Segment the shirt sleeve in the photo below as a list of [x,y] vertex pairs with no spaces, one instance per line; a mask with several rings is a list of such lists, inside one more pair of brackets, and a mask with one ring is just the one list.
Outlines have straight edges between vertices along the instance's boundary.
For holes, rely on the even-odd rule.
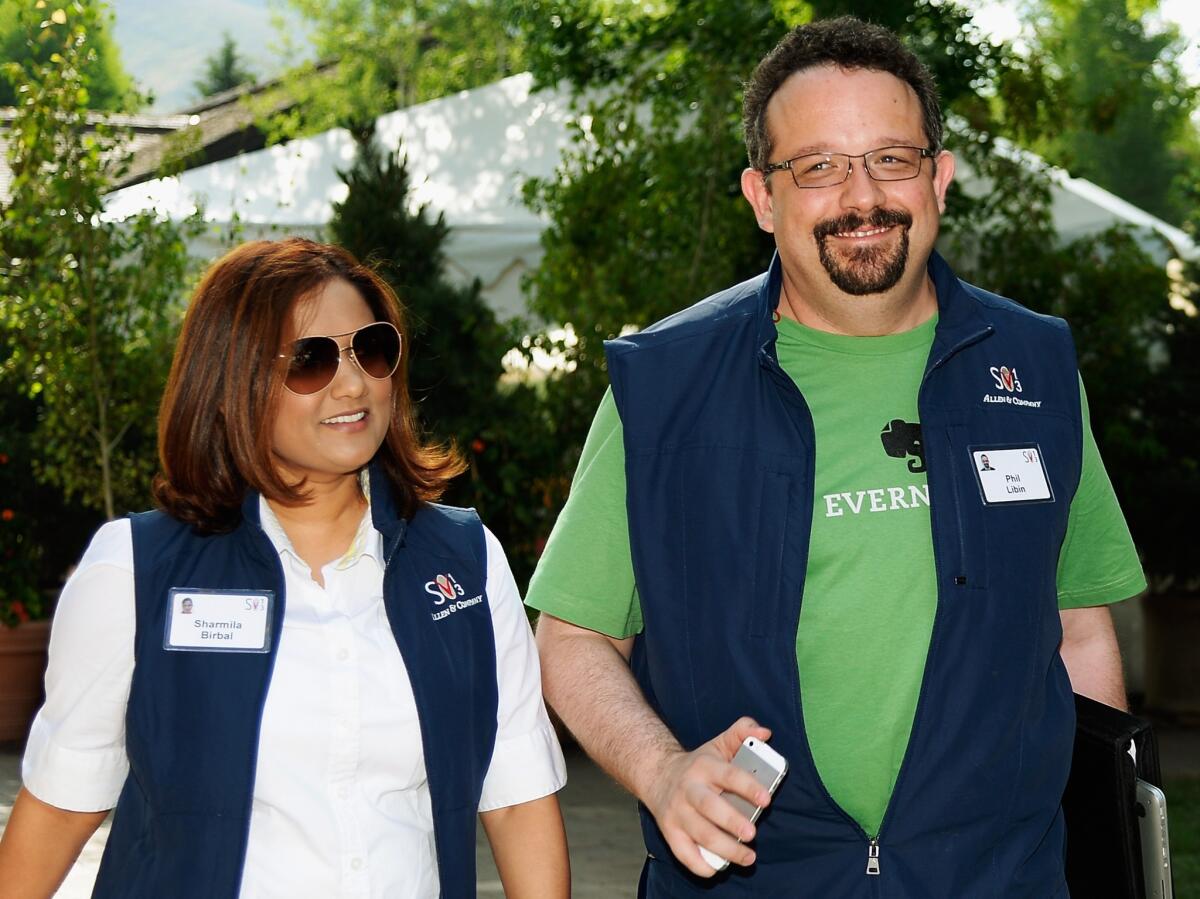
[[532,634],[516,584],[502,547],[494,535],[485,529],[487,560],[487,594],[490,605],[496,645],[498,700],[497,714],[498,726],[494,751],[483,785],[479,808],[482,812],[530,801],[560,790],[566,781],[566,769],[561,749],[543,703],[538,657]]
[[1083,456],[1080,482],[1071,505],[1066,535],[1060,555],[1057,577],[1059,609],[1066,609],[1109,604],[1129,598],[1143,591],[1147,585],[1134,544],[1097,446],[1091,427],[1087,398],[1081,381],[1080,389],[1083,436]]
[[22,764],[23,786],[44,803],[82,813],[114,808],[128,772],[124,724],[134,662],[135,605],[131,530],[127,518],[105,524],[94,537],[60,596],[52,625],[45,682],[46,699],[31,728]]
[[642,616],[632,563],[627,513],[623,429],[613,396],[609,389],[601,401],[586,440],[567,501],[554,526],[529,586],[526,605],[571,623],[621,640],[642,631]]

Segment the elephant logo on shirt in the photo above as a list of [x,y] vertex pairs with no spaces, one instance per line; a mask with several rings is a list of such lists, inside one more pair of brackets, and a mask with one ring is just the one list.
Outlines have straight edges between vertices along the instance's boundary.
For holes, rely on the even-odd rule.
[[926,471],[920,423],[907,422],[900,419],[894,419],[883,428],[880,436],[883,447],[888,456],[902,459],[911,456],[916,458],[908,458],[907,467],[911,473],[922,473]]

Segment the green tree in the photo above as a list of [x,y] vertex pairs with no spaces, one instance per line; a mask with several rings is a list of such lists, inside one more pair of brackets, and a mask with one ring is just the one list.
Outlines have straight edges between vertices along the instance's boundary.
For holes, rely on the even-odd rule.
[[1153,26],[1150,18],[1159,6],[1158,0],[1134,3],[1123,0],[1043,0],[1027,8],[1032,42],[1029,54],[1044,57],[1054,96],[1048,126],[1028,144],[1048,160],[1098,184],[1159,217],[1179,225],[1190,213],[1183,191],[1186,176],[1200,165],[1200,145],[1191,115],[1199,95],[1181,69],[1180,58],[1186,46],[1175,25]]
[[345,201],[335,205],[330,227],[332,239],[376,266],[393,287],[405,308],[409,337],[406,347],[410,389],[424,427],[435,439],[456,444],[470,462],[469,472],[450,491],[445,501],[476,507],[506,547],[517,578],[528,578],[550,524],[550,511],[561,490],[562,460],[556,456],[553,420],[537,386],[504,378],[502,358],[517,340],[515,327],[498,321],[480,294],[480,283],[458,284],[446,280],[444,245],[450,231],[441,215],[434,217],[426,207],[410,210],[408,171],[399,151],[384,153],[368,131],[361,134],[355,164],[340,175],[349,188]]
[[[141,99],[134,90],[132,80],[122,65],[119,49],[113,40],[111,15],[105,5],[95,0],[87,0],[86,5],[96,12],[96,22],[89,39],[92,50],[85,72],[87,78],[91,109],[101,111],[133,111],[141,105]],[[60,43],[68,28],[65,18],[60,24],[53,18],[56,10],[66,10],[71,5],[64,0],[32,3],[28,0],[0,0],[0,60],[25,66],[46,62],[53,51],[52,41],[29,42],[21,13],[33,6],[54,33]],[[18,102],[15,84],[0,78],[0,106],[15,106]]]
[[[1154,435],[1149,464],[1140,469],[1114,473],[1114,481],[1125,480],[1128,486],[1121,500],[1141,549],[1153,593],[1190,593],[1200,602],[1200,555],[1196,551],[1194,510],[1200,505],[1200,372],[1200,259],[1194,258],[1182,266],[1172,287],[1172,304],[1164,311],[1166,319],[1156,361],[1160,374],[1147,394],[1145,416],[1138,424],[1143,432]],[[1193,173],[1186,195],[1193,210],[1184,228],[1194,241],[1200,241],[1200,175]]]
[[[819,14],[840,14],[848,3],[738,0],[674,0],[652,4],[606,0],[567,2],[531,0],[514,19],[525,35],[530,65],[541,86],[569,85],[584,123],[556,178],[527,184],[527,200],[551,220],[543,236],[546,258],[530,280],[531,306],[546,322],[572,322],[579,342],[569,351],[585,390],[597,395],[604,381],[601,341],[629,325],[640,326],[765,268],[774,245],[769,237],[758,230],[740,192],[739,176],[746,163],[740,124],[741,86],[759,60],[787,30]],[[973,27],[969,13],[952,3],[914,2],[853,4],[855,12],[899,29],[938,75],[944,103],[979,128],[989,127],[992,104],[980,97],[982,85],[997,85],[1008,59]],[[978,141],[964,149],[986,157],[989,145]],[[960,194],[955,205],[969,205]]]
[[204,60],[204,75],[193,84],[200,97],[208,97],[254,81],[255,75],[238,52],[236,42],[229,32],[223,32],[222,45]]
[[104,20],[94,6],[78,2],[50,11],[43,2],[21,13],[30,49],[25,63],[8,63],[3,70],[21,98],[9,135],[9,164],[14,174],[0,232],[0,334],[6,353],[0,373],[8,389],[23,389],[37,400],[39,419],[31,440],[35,476],[111,518],[120,511],[144,506],[155,461],[155,410],[165,376],[189,267],[184,244],[196,220],[177,227],[146,212],[118,224],[104,219],[103,197],[128,162],[129,134],[90,117],[89,72],[97,53],[89,38]]
[[287,88],[298,100],[288,113],[273,117],[273,134],[281,138],[341,126],[360,127],[384,113],[457,91],[489,83],[524,70],[522,40],[506,22],[505,12],[516,0],[287,0],[309,25],[308,40],[317,61],[337,61],[331,69],[312,63],[298,67],[287,80]]

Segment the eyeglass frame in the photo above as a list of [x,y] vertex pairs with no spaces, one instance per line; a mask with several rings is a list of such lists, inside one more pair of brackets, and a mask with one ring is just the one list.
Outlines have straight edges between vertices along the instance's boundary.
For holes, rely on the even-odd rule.
[[[849,180],[853,170],[853,160],[863,159],[863,169],[871,180],[879,183],[898,182],[917,179],[923,171],[923,159],[933,159],[938,155],[932,148],[893,144],[873,149],[862,154],[852,154],[828,152],[805,153],[777,163],[769,163],[761,171],[764,182],[771,173],[786,170],[790,172],[793,183],[797,189],[818,189],[839,186]],[[800,185],[796,178],[793,163],[804,158],[821,156],[829,158],[836,157],[845,157],[847,161],[845,175],[840,181],[817,185]],[[919,151],[918,165],[914,175],[899,178],[877,178],[872,172],[866,158],[888,149],[907,149]]]
[[[287,374],[285,370],[283,382],[284,389],[297,396],[312,396],[328,388],[336,379],[344,354],[348,351],[353,362],[363,376],[375,381],[386,381],[393,377],[403,356],[403,337],[397,327],[391,322],[384,320],[376,320],[346,332],[327,335],[308,335],[292,340],[292,346],[302,341],[317,338],[332,339],[336,343],[336,338],[350,336],[351,340],[347,346],[338,348],[338,364],[328,383],[310,393],[299,393],[288,386],[286,382]],[[397,359],[388,375],[381,377],[372,376],[359,361],[353,350],[353,337],[359,332],[379,324],[387,325],[396,334],[398,345]],[[277,359],[287,360],[288,368],[295,356],[294,352],[277,354]]]

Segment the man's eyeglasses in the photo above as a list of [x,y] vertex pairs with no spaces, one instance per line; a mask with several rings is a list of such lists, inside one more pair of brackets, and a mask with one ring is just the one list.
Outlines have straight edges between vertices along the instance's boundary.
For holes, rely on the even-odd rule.
[[[311,336],[294,341],[290,354],[279,354],[279,358],[288,360],[288,366],[284,381],[285,387],[297,395],[309,395],[321,391],[331,383],[337,373],[343,353],[348,352],[361,371],[367,376],[377,380],[389,379],[398,367],[401,351],[401,337],[396,328],[389,322],[376,322],[352,331],[330,336]],[[352,335],[349,347],[340,348],[335,338]]]
[[908,146],[891,146],[871,150],[864,154],[813,153],[792,158],[782,162],[769,164],[762,170],[764,179],[774,171],[788,170],[797,188],[807,189],[835,186],[844,182],[851,176],[852,160],[862,159],[864,168],[873,180],[884,182],[915,179],[920,173],[924,159],[935,155],[931,149]]

